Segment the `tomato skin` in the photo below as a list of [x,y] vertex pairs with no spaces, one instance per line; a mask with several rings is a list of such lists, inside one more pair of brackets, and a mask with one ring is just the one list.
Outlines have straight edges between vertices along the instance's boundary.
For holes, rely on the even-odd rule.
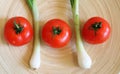
[[[67,23],[59,19],[51,19],[53,20],[49,20],[43,27],[42,32],[42,39],[50,46],[54,48],[59,48],[63,47],[70,41],[72,32],[71,29]],[[53,29],[57,29],[59,33],[59,30],[61,30],[59,34],[54,34],[54,33]]]
[[[108,22],[104,19],[100,17],[93,17],[91,18],[85,23],[83,28],[82,31],[82,36],[85,41],[92,44],[99,44],[104,42],[110,37],[111,29],[111,28]],[[97,21],[99,25],[100,24],[102,25],[98,26],[98,29],[94,30],[96,29],[91,28],[93,24],[95,24]]]
[[[11,18],[6,22],[4,30],[4,36],[8,43],[10,43],[12,45],[17,46],[21,46],[28,43],[29,42],[30,42],[33,37],[33,29],[31,25],[27,19],[23,17],[13,17]],[[21,26],[23,29],[19,34],[16,33],[14,21],[17,25],[18,23],[20,27]]]

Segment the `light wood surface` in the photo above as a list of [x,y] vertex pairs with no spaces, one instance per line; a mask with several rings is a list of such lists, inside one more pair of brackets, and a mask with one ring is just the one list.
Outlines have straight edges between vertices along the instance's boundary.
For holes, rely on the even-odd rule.
[[[41,40],[41,61],[42,59],[41,67],[37,70],[35,71],[30,69],[28,64],[31,56],[33,45],[33,41],[23,46],[19,47],[15,47],[8,44],[4,38],[3,34],[5,23],[8,19],[14,16],[21,16],[26,17],[32,24],[32,16],[30,11],[26,3],[26,0],[0,0],[0,74],[118,74],[120,70],[120,0],[80,0],[80,6],[79,4],[80,9],[79,14],[80,12],[80,20],[82,24],[81,28],[85,22],[91,17],[95,16],[99,16],[104,18],[110,23],[112,30],[111,37],[105,43],[98,45],[91,45],[84,42],[84,47],[85,45],[86,50],[91,57],[93,61],[92,68],[87,70],[83,69],[82,69],[78,66],[77,61],[76,51],[74,39],[74,31],[73,32],[73,36],[70,43],[65,47],[60,49],[55,49],[51,48],[48,46]],[[38,8],[39,6],[40,20],[40,24],[41,28],[47,21],[54,18],[58,18],[63,20],[67,22],[72,28],[74,30],[73,27],[74,26],[72,18],[72,14],[69,0],[37,0]]]

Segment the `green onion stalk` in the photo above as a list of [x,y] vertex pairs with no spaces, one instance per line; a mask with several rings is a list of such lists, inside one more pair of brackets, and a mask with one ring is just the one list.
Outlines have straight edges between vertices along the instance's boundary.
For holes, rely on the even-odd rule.
[[78,63],[80,67],[81,65],[81,67],[86,69],[91,68],[92,62],[91,58],[90,57],[87,53],[83,45],[82,39],[80,33],[80,25],[79,12],[79,0],[70,0],[72,10],[74,23],[75,25],[75,30],[76,44],[78,59]]
[[33,52],[29,63],[31,68],[34,69],[38,69],[40,66],[41,61],[40,56],[40,47],[41,49],[40,44],[39,30],[40,27],[39,26],[39,13],[37,5],[36,0],[27,0],[28,6],[29,6],[31,10],[33,15],[34,25],[33,24],[34,30],[34,39]]

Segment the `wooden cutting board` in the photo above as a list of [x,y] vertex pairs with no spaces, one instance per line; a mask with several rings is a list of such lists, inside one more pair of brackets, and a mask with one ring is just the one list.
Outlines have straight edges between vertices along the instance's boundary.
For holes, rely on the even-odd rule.
[[[81,27],[82,27],[85,22],[91,17],[95,16],[99,16],[104,18],[110,23],[112,30],[111,37],[104,43],[99,45],[95,45],[87,44],[85,41],[84,44],[86,50],[91,57],[93,61],[92,68],[86,70],[79,67],[77,63],[76,49],[74,39],[75,41],[74,35],[74,31],[72,38],[70,42],[65,48],[57,49],[50,48],[50,47],[43,43],[42,39],[41,42],[41,61],[42,59],[41,67],[37,70],[35,71],[30,69],[28,64],[31,56],[33,45],[33,40],[29,43],[23,46],[19,47],[12,46],[5,41],[3,34],[5,23],[8,19],[14,16],[22,16],[26,18],[31,22],[29,23],[33,23],[31,13],[26,3],[26,0],[0,0],[0,74],[118,74],[120,70],[120,0],[80,0],[80,6],[79,4],[80,12],[79,10],[80,16],[80,21],[82,22]],[[61,19],[65,21],[72,27],[74,26],[72,18],[72,14],[69,0],[37,0],[40,16],[40,24],[41,28],[48,20],[55,18],[57,18]]]

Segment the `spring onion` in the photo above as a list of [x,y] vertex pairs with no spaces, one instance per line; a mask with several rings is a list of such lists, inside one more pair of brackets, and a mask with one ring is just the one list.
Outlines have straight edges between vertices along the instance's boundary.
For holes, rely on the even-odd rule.
[[27,0],[27,2],[32,11],[33,16],[34,18],[33,17],[34,23],[34,40],[33,51],[30,61],[30,67],[33,69],[38,69],[40,66],[41,61],[40,58],[40,45],[39,32],[39,12],[37,7],[36,0]]
[[80,21],[79,16],[79,0],[70,0],[72,10],[73,14],[73,18],[75,25],[75,29],[76,41],[76,45],[78,57],[78,63],[80,67],[81,65],[81,67],[86,69],[91,68],[92,62],[91,58],[90,57],[85,50],[84,45],[83,47],[82,39],[80,33],[80,23],[79,19]]

